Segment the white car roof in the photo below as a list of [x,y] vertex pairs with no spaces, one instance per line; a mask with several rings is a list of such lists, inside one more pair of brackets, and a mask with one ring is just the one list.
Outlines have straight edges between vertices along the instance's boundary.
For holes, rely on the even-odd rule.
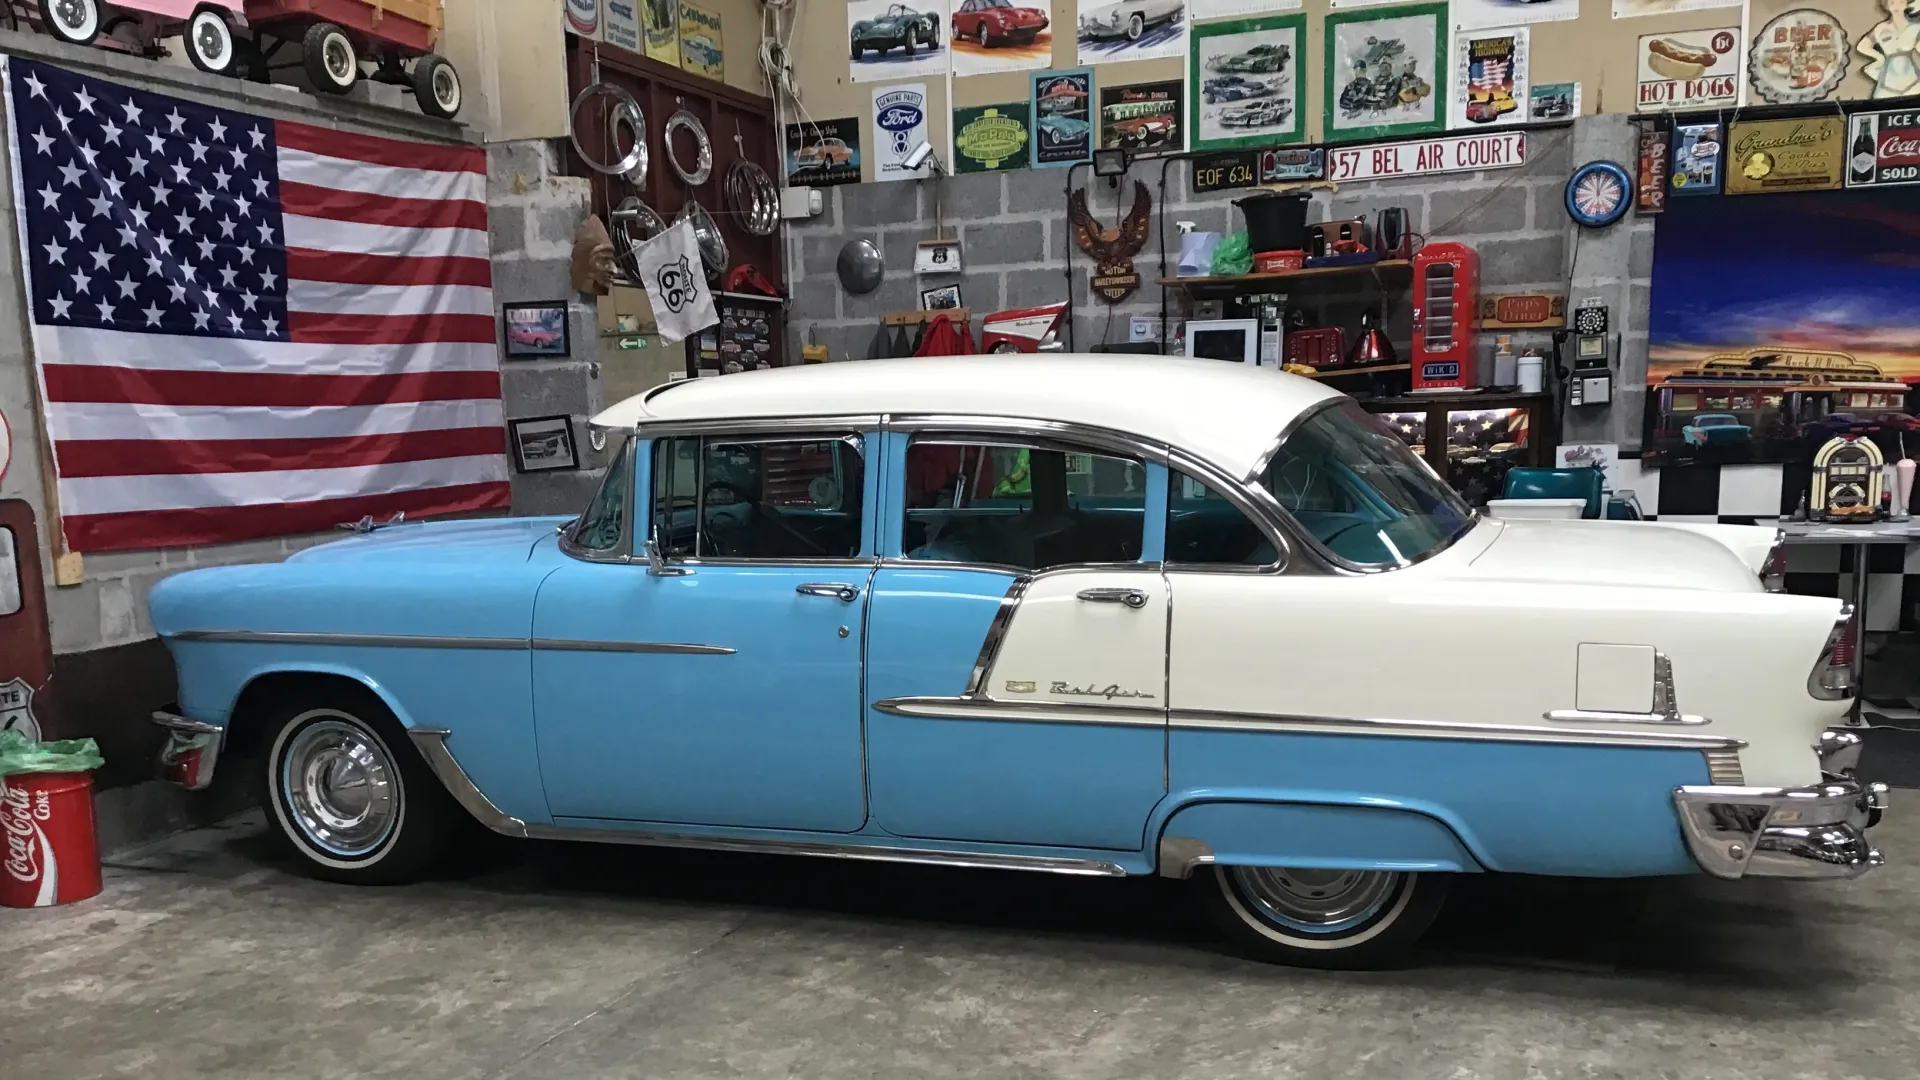
[[620,430],[682,422],[829,415],[924,414],[1006,416],[1112,428],[1185,450],[1237,477],[1247,476],[1291,420],[1313,405],[1340,395],[1314,380],[1247,365],[1208,360],[1116,354],[993,354],[967,356],[850,361],[747,372],[673,382],[612,405],[593,418],[593,425]]

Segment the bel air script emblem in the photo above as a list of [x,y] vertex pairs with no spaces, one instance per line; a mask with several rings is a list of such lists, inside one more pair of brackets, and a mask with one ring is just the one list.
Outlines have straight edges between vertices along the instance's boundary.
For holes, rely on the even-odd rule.
[[1098,697],[1108,700],[1120,698],[1151,699],[1153,695],[1141,691],[1121,688],[1116,684],[1111,684],[1101,687],[1091,685],[1081,686],[1074,686],[1065,681],[1055,680],[1050,683],[1049,693],[1057,695]]

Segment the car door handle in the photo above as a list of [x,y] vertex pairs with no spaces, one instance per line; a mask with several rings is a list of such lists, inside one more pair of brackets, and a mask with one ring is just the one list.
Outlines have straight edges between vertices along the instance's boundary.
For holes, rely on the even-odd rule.
[[1130,588],[1091,588],[1077,592],[1077,598],[1082,601],[1101,603],[1121,603],[1132,609],[1141,609],[1148,603],[1148,596],[1144,591]]
[[854,585],[843,583],[805,583],[796,587],[796,592],[801,595],[829,597],[850,603],[857,599],[860,590]]

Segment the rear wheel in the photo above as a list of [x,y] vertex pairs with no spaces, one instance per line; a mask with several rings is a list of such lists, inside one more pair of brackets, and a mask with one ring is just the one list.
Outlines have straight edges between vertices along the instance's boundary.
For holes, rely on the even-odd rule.
[[450,119],[458,113],[462,103],[462,91],[458,75],[452,64],[443,57],[433,54],[427,54],[416,61],[411,76],[412,89],[423,114],[437,118]]
[[188,23],[184,34],[188,57],[194,67],[211,74],[226,74],[234,70],[237,51],[235,38],[231,27],[224,15],[210,6],[203,6],[194,12]]
[[983,23],[978,27],[977,34],[977,41],[980,47],[985,48],[990,47],[990,36],[986,25]]
[[1136,12],[1130,16],[1126,33],[1128,40],[1137,40],[1143,35],[1145,27],[1145,21],[1143,16]]
[[282,706],[269,717],[264,733],[264,801],[277,828],[313,876],[355,884],[394,884],[421,877],[444,851],[461,812],[406,739],[403,727],[373,694],[341,690],[327,692]]
[[335,94],[345,94],[361,75],[359,56],[351,39],[342,27],[328,22],[319,22],[308,28],[302,40],[304,69],[316,91]]
[[98,0],[38,0],[38,8],[43,28],[58,39],[76,45],[89,45],[100,32],[101,20]]
[[1209,915],[1239,952],[1253,959],[1297,966],[1332,968],[1376,968],[1400,963],[1439,912],[1449,884],[1447,875],[1367,871],[1215,866],[1194,877]]

